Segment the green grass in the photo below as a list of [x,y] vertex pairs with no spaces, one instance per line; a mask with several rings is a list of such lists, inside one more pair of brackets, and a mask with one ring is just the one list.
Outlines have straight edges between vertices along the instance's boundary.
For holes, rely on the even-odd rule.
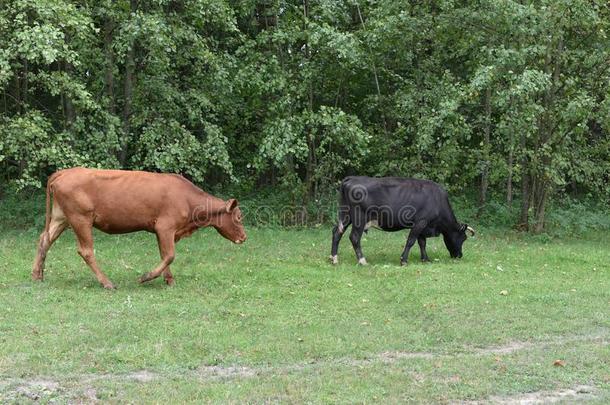
[[[601,404],[610,400],[610,247],[606,236],[561,240],[482,230],[477,238],[466,241],[463,260],[451,260],[440,238],[430,239],[428,251],[433,263],[420,264],[418,248],[413,249],[409,267],[398,266],[405,234],[371,231],[362,244],[370,266],[358,268],[347,236],[341,243],[339,267],[329,266],[330,232],[328,228],[300,230],[250,229],[248,242],[241,246],[231,244],[212,230],[203,230],[179,243],[173,269],[177,286],[168,289],[161,279],[139,286],[137,276],[157,265],[158,255],[154,236],[145,233],[117,236],[96,233],[96,254],[100,265],[119,290],[104,291],[77,254],[73,234],[68,230],[49,251],[44,284],[29,281],[38,232],[3,232],[0,243],[0,401],[21,402],[33,400],[136,402],[380,402],[444,402],[485,399],[588,386],[588,396]],[[564,368],[552,365],[557,358],[565,362]]]

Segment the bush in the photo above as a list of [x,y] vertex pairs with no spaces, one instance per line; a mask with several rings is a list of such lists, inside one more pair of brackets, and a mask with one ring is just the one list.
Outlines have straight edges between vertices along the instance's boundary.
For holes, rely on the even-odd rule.
[[[238,199],[244,216],[244,223],[248,226],[277,227],[303,227],[335,224],[337,213],[337,193],[330,192],[317,199],[309,201],[306,205],[295,203],[294,196],[289,193],[279,191],[274,187],[269,187],[247,193],[237,187],[229,187],[222,190],[209,190],[215,195],[224,198],[234,197]],[[551,205],[548,209],[545,233],[550,237],[572,235],[584,235],[589,232],[602,231],[610,231],[610,206],[594,201],[564,198],[562,202]],[[30,230],[43,228],[45,220],[45,194],[43,190],[28,188],[21,191],[5,190],[0,199],[0,229]],[[511,229],[518,220],[520,202],[515,200],[511,209],[503,201],[495,200],[489,201],[481,215],[477,219],[477,205],[474,198],[466,196],[451,197],[451,202],[458,220],[476,227],[503,229]]]
[[45,191],[32,188],[28,188],[19,192],[12,191],[5,191],[0,199],[0,229],[10,229],[29,230],[34,228],[42,230],[45,222]]

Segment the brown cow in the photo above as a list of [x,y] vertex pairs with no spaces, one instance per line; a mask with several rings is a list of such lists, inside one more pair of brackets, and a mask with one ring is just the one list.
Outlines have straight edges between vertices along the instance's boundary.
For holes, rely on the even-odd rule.
[[[201,190],[180,175],[153,173],[139,171],[99,170],[83,168],[74,168],[58,171],[49,177],[46,192],[46,219],[45,228],[40,237],[37,255],[33,266],[32,279],[43,280],[44,261],[49,248],[69,225],[76,235],[79,253],[105,288],[114,289],[113,285],[96,263],[93,246],[92,226],[111,234],[126,233],[145,230],[156,234],[162,261],[153,271],[140,276],[139,283],[149,281],[163,274],[166,284],[171,285],[175,282],[169,267],[174,259],[175,243],[182,238],[190,235],[199,228],[213,226],[221,235],[237,244],[243,243],[247,238],[241,221],[241,212],[235,199],[224,201]],[[51,193],[53,198],[52,211],[50,205]]]

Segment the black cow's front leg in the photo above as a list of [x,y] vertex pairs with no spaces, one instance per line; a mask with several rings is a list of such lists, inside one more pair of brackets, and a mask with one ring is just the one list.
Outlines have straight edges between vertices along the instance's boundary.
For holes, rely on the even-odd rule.
[[361,239],[364,231],[364,227],[358,227],[354,224],[351,231],[350,236],[350,240],[353,246],[355,252],[358,259],[358,265],[366,265],[367,262],[362,252],[361,245]]
[[420,254],[421,260],[422,262],[426,262],[430,261],[426,251],[426,238],[421,236],[417,238],[420,249]]
[[422,221],[416,223],[411,230],[408,236],[406,244],[403,252],[401,256],[401,266],[408,264],[408,258],[410,250],[415,243],[419,238],[420,233],[426,228],[428,222]]

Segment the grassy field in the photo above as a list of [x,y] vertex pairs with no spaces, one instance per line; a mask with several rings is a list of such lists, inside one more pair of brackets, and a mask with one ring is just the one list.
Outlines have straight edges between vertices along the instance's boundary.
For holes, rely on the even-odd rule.
[[249,240],[242,246],[232,245],[212,230],[203,230],[179,243],[173,269],[177,285],[168,289],[161,279],[140,286],[135,279],[158,262],[155,237],[145,233],[117,236],[96,233],[96,252],[100,265],[119,290],[103,291],[76,252],[73,234],[67,231],[49,252],[44,284],[29,281],[38,231],[6,232],[0,235],[0,394],[1,402],[55,401],[64,402],[359,402],[455,402],[539,400],[590,400],[601,404],[610,401],[610,246],[606,235],[584,239],[553,240],[484,230],[466,242],[462,260],[451,260],[440,238],[428,240],[432,263],[420,264],[418,248],[413,248],[409,267],[398,267],[405,234],[371,231],[362,242],[370,266],[358,268],[348,238],[342,240],[339,267],[328,265],[330,232],[328,228],[301,230],[249,229]]

